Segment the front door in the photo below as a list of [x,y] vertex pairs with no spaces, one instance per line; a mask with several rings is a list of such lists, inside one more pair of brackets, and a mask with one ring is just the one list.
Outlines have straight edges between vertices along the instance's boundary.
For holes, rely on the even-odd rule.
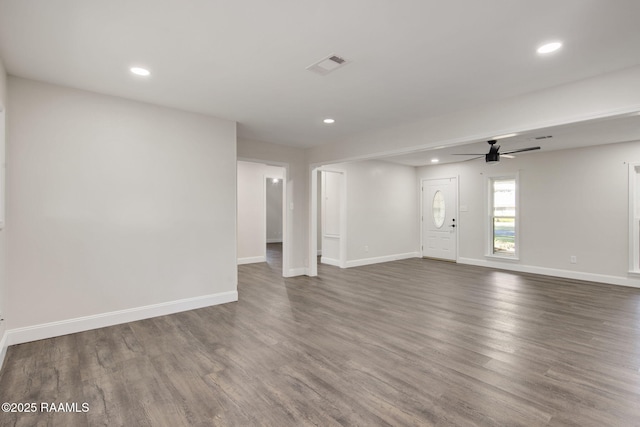
[[423,210],[422,221],[422,256],[427,257],[453,261],[457,260],[457,178],[447,178],[443,179],[422,180],[422,206]]

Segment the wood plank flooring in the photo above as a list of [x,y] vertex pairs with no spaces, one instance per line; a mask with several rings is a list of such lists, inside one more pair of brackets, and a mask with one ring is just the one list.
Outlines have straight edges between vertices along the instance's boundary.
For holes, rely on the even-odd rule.
[[197,310],[10,347],[0,378],[0,402],[88,402],[89,413],[49,413],[27,414],[0,413],[1,426],[254,426],[348,425],[483,426],[640,426],[640,289],[635,289],[509,272],[421,259],[412,259],[344,270],[320,264],[320,277],[282,279],[278,262],[239,266],[239,302]]

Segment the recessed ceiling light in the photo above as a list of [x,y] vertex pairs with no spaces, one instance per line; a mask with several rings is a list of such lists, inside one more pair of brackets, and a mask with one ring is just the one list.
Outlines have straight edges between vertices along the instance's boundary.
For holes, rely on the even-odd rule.
[[513,137],[518,135],[515,133],[509,133],[511,134],[507,134],[493,137],[492,139],[495,140],[503,139]]
[[431,159],[431,162],[434,163],[438,163],[439,161],[439,159],[435,158]]
[[543,45],[538,48],[537,51],[540,54],[544,54],[553,52],[561,48],[563,43],[559,42],[552,42]]
[[322,121],[326,124],[331,124],[335,123],[335,119],[329,118],[327,118]]
[[130,69],[131,73],[132,73],[139,76],[145,76],[145,77],[150,75],[150,71],[147,69],[139,67],[131,67]]

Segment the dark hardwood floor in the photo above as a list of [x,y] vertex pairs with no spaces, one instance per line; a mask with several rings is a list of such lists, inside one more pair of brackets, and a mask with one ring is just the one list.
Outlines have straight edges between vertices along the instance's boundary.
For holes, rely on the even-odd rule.
[[11,347],[0,376],[0,402],[87,402],[91,409],[85,413],[0,414],[1,425],[110,426],[161,426],[258,425],[281,426],[317,425],[554,426],[640,426],[640,290],[501,271],[429,260],[413,259],[344,270],[320,264],[320,277],[280,278],[280,269],[269,262],[239,267],[239,302],[140,321]]

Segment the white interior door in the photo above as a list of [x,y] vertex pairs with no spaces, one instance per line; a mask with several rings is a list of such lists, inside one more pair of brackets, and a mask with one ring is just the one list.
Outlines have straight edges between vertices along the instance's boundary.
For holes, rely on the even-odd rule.
[[446,179],[422,180],[422,256],[453,261],[457,260],[457,178],[444,178]]

